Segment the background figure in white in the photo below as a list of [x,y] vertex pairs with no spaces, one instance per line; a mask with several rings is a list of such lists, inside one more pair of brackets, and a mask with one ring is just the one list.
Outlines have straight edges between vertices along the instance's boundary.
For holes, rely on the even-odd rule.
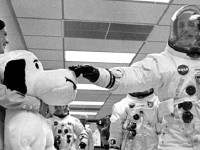
[[159,150],[200,150],[200,75],[200,8],[197,6],[191,5],[187,5],[178,9],[171,18],[170,31],[168,42],[164,51],[160,53],[150,54],[142,60],[134,63],[128,67],[115,67],[108,69],[94,67],[90,65],[74,66],[68,67],[75,72],[77,77],[81,75],[92,83],[101,87],[107,88],[114,93],[121,93],[125,94],[130,93],[139,92],[153,88],[161,103],[159,107],[161,108],[160,117],[164,118],[162,126],[162,132],[160,137],[158,146]]
[[85,150],[85,149],[87,146],[88,140],[88,136],[83,126],[79,120],[79,119],[74,117],[69,114],[69,110],[68,105],[64,106],[49,106],[50,112],[53,115],[51,116],[53,117],[49,118],[49,122],[52,128],[54,136],[54,145],[57,150],[77,150],[81,149]]
[[113,105],[110,128],[110,136],[109,140],[110,146],[110,150],[118,149],[125,150],[156,150],[158,146],[158,134],[157,127],[158,119],[157,114],[159,102],[157,95],[156,97],[152,88],[150,90],[142,92],[129,94],[123,99]]
[[84,114],[82,115],[80,115],[79,119],[82,124],[84,127],[88,135],[88,147],[85,149],[90,150],[94,150],[94,143],[92,134],[92,130],[87,126],[86,125],[86,124],[88,120],[88,116]]

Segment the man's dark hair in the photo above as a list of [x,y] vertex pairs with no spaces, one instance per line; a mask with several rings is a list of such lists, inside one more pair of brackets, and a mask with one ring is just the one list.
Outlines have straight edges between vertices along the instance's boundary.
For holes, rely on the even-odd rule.
[[5,25],[4,21],[0,20],[0,30],[2,30],[5,26]]

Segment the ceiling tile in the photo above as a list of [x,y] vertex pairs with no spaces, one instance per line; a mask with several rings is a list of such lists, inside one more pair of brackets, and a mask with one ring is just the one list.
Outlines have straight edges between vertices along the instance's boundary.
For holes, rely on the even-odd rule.
[[57,50],[47,50],[39,49],[41,50],[37,49],[30,49],[28,50],[32,52],[40,59],[38,60],[43,60],[47,61],[50,60],[59,61],[63,61],[63,51]]
[[76,101],[91,101],[100,102],[104,102],[106,98],[107,98],[110,93],[109,91],[96,90],[92,90],[92,92],[89,90],[78,90],[76,98]]
[[11,0],[13,7],[15,11],[16,16],[19,17],[40,18],[57,19],[61,19],[62,17],[62,13],[61,0]]
[[162,41],[166,42],[167,41],[169,36],[170,28],[169,26],[155,26],[153,30],[147,39],[147,41],[159,41],[164,42]]
[[35,49],[46,49],[59,50],[63,50],[63,41],[61,37],[55,37],[39,36],[24,36],[26,43],[28,48]]
[[130,1],[125,2],[123,1],[107,1],[103,0],[98,1],[90,0],[64,0],[64,18],[66,19],[79,20],[90,20],[102,22],[119,22],[140,23],[145,23],[156,24],[157,22],[168,5],[167,4],[151,3],[130,2]]
[[200,5],[200,1],[198,0],[173,0],[172,3],[173,4],[180,4],[191,5],[195,4],[193,5]]
[[9,43],[6,47],[6,51],[19,50],[26,50],[27,49],[25,44],[23,44],[25,43],[21,41],[23,41],[22,38],[17,35],[12,35],[12,34],[8,36],[8,39]]
[[55,60],[40,60],[43,66],[44,70],[46,70],[59,69],[64,68],[63,61]]
[[142,48],[139,53],[142,54],[140,53],[146,54],[155,53],[159,53],[163,51],[164,51],[165,48],[167,44],[167,42],[161,42],[163,43],[159,42],[146,42],[144,46]]
[[18,18],[18,21],[22,31],[23,35],[33,35],[50,36],[61,36],[62,30],[61,20],[51,20],[35,19],[26,19]]
[[1,10],[0,8],[0,17],[3,18],[11,17],[13,14],[12,10],[10,9],[12,9],[11,4],[8,0],[0,0],[1,5],[0,6]]

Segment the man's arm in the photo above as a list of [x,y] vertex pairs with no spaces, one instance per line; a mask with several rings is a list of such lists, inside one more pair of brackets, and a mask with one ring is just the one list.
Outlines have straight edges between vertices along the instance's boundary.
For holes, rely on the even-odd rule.
[[17,91],[12,91],[5,86],[6,85],[0,84],[0,105],[6,108],[11,109],[23,109],[27,110],[40,112],[43,116],[45,112],[46,114],[47,105],[43,103],[42,102],[42,101],[34,97],[26,95],[24,95]]
[[74,121],[73,120],[74,130],[75,134],[79,137],[80,143],[79,145],[80,149],[85,149],[86,146],[88,146],[88,135],[84,127],[80,121],[80,120],[76,118],[71,116],[72,117]]

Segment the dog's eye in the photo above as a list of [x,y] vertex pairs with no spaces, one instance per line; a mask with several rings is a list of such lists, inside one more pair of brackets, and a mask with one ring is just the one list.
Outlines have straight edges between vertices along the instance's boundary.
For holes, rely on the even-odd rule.
[[39,68],[39,67],[38,63],[35,63],[35,66],[38,70]]
[[65,133],[67,134],[68,133],[68,129],[65,129],[64,132]]
[[40,62],[36,59],[32,62],[35,63],[35,66],[38,70],[40,68],[38,62]]

